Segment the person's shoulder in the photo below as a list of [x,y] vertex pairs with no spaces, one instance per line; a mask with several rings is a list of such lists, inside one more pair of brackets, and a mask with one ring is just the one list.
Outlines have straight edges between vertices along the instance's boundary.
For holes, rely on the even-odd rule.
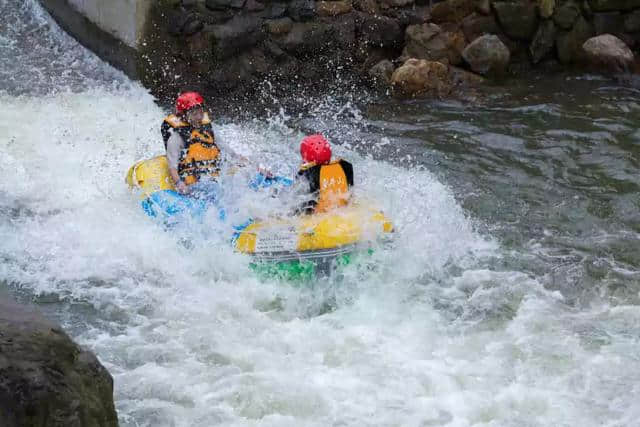
[[180,118],[174,114],[169,114],[163,121],[163,126],[166,122],[166,124],[173,128],[178,128],[188,126],[188,123],[185,122]]

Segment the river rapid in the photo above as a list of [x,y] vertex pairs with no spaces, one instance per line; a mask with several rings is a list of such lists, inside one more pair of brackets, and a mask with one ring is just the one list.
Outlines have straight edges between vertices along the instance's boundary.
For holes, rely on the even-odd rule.
[[398,228],[394,245],[374,252],[375,269],[353,267],[303,288],[273,281],[261,282],[249,271],[247,258],[233,253],[224,237],[192,235],[189,244],[148,219],[124,183],[124,174],[133,162],[162,152],[158,127],[165,113],[143,87],[105,64],[61,31],[34,0],[0,0],[0,14],[7,25],[0,26],[0,207],[0,290],[36,304],[60,322],[78,342],[94,351],[114,377],[116,406],[122,426],[634,426],[640,418],[640,130],[639,91],[592,75],[564,75],[513,82],[492,90],[477,104],[426,101],[402,102],[350,94],[310,100],[303,114],[281,108],[263,118],[238,121],[221,118],[215,129],[224,146],[282,173],[292,173],[298,161],[297,145],[305,127],[325,131],[334,141],[337,154],[354,162],[358,196],[375,199]]

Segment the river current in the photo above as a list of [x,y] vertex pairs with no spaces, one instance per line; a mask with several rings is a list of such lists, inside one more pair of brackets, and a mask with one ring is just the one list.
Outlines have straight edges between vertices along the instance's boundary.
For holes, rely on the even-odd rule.
[[491,90],[476,104],[427,101],[403,102],[357,95],[330,96],[309,100],[304,114],[283,109],[264,118],[239,121],[221,118],[215,129],[224,146],[282,173],[292,173],[298,161],[297,145],[304,129],[312,127],[331,136],[338,155],[354,163],[358,195],[376,200],[398,228],[394,245],[374,252],[375,269],[352,268],[303,288],[273,281],[261,282],[249,271],[247,258],[233,253],[224,238],[191,236],[190,246],[148,219],[124,183],[124,174],[133,162],[162,152],[158,125],[166,114],[142,86],[105,64],[61,31],[34,0],[0,0],[0,71],[0,291],[34,303],[61,323],[75,340],[94,351],[114,377],[116,406],[122,426],[635,426],[640,418],[640,130],[639,90],[596,76],[568,74],[513,82]]

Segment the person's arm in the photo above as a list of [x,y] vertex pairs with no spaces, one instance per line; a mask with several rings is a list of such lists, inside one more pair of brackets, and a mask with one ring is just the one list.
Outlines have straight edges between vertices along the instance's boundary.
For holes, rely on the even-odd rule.
[[183,194],[188,192],[188,186],[180,179],[177,168],[180,156],[180,153],[184,146],[184,142],[181,136],[173,130],[167,142],[167,148],[166,153],[171,177],[178,192]]

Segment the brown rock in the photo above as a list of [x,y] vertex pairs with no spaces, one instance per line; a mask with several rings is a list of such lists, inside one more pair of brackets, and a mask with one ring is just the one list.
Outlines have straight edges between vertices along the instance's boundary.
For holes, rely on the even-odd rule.
[[435,96],[440,97],[448,95],[451,91],[451,82],[448,67],[440,62],[412,58],[407,60],[404,64],[394,71],[391,77],[391,85],[394,96],[406,98],[425,97]]
[[438,24],[446,22],[459,22],[466,16],[470,14],[474,11],[475,4],[475,0],[446,0],[434,5],[431,11],[432,21]]
[[287,34],[291,30],[293,25],[293,21],[290,18],[286,17],[285,18],[275,19],[265,21],[265,28],[270,34],[277,35]]
[[353,11],[351,0],[340,0],[338,1],[320,1],[316,2],[316,14],[319,16],[336,16],[344,14]]
[[433,61],[444,60],[453,65],[461,63],[462,59],[461,54],[466,44],[463,33],[459,31],[455,32],[444,32],[438,25],[429,23],[430,24],[414,25],[407,27],[406,34],[406,40],[407,42],[403,51],[403,56],[409,58],[425,59]]
[[586,54],[588,60],[591,65],[601,70],[615,72],[627,72],[631,69],[634,62],[634,55],[625,43],[618,38],[610,34],[606,34],[594,37],[587,40],[582,46]]

